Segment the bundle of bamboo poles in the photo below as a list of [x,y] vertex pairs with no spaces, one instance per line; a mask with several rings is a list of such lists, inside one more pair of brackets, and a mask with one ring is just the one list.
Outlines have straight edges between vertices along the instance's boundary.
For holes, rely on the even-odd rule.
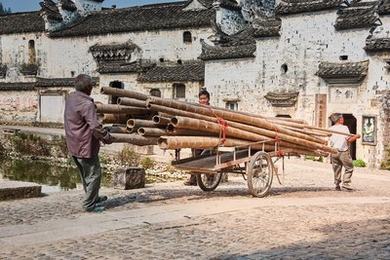
[[139,145],[158,145],[163,149],[174,149],[187,148],[210,149],[219,146],[237,146],[244,147],[249,145],[254,149],[269,151],[293,151],[299,154],[310,154],[315,155],[337,153],[334,149],[327,145],[327,137],[333,133],[328,130],[311,126],[301,120],[286,118],[266,117],[258,115],[180,101],[155,97],[132,91],[108,87],[103,87],[100,93],[117,97],[117,104],[110,105],[97,103],[96,108],[102,123],[113,124],[110,130],[116,142],[124,142]]

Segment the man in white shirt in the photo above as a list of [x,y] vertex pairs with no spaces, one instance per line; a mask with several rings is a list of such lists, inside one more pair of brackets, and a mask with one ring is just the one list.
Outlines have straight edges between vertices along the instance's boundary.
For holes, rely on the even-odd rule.
[[[350,144],[360,138],[360,135],[346,135],[338,134],[334,133],[330,138],[330,146],[337,149],[339,152],[331,157],[335,180],[336,190],[341,190],[340,186],[341,180],[341,173],[343,165],[346,171],[343,176],[342,187],[348,190],[352,190],[351,184],[351,179],[353,172],[353,165],[351,157],[349,148]],[[342,115],[343,114],[335,113],[330,116],[331,121],[335,124],[328,129],[330,130],[347,134],[350,134],[348,127],[344,125],[344,119]]]

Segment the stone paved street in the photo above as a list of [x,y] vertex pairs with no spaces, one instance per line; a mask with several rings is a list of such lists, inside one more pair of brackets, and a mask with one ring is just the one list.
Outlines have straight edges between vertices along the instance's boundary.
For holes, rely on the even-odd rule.
[[108,210],[100,214],[89,214],[82,212],[80,206],[82,191],[55,193],[39,198],[4,202],[0,202],[0,259],[7,259],[275,259],[333,259],[337,258],[358,259],[390,259],[390,173],[385,171],[370,171],[364,168],[356,169],[353,178],[353,183],[357,190],[352,192],[334,190],[330,164],[287,159],[284,186],[279,185],[275,177],[271,196],[257,200],[248,195],[245,182],[239,177],[230,178],[228,184],[223,184],[211,193],[202,192],[196,187],[186,187],[179,183],[159,184],[141,190],[123,191],[103,189],[111,197],[107,204]]

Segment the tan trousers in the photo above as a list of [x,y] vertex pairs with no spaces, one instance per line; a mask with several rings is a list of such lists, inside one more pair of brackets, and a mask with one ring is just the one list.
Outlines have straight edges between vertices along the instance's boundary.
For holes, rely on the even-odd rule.
[[332,165],[333,167],[335,184],[338,185],[341,183],[341,177],[342,167],[344,166],[345,170],[342,182],[345,183],[350,183],[353,172],[353,165],[351,156],[349,150],[348,150],[344,152],[339,152],[335,155],[332,155]]

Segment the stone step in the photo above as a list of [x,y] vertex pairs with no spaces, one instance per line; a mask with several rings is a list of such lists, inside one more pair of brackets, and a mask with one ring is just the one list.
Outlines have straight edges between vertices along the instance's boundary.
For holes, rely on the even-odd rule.
[[39,185],[35,183],[28,182],[14,181],[4,180],[0,180],[0,201],[16,199],[28,198],[37,197],[41,196],[41,189],[42,189],[41,185]]

